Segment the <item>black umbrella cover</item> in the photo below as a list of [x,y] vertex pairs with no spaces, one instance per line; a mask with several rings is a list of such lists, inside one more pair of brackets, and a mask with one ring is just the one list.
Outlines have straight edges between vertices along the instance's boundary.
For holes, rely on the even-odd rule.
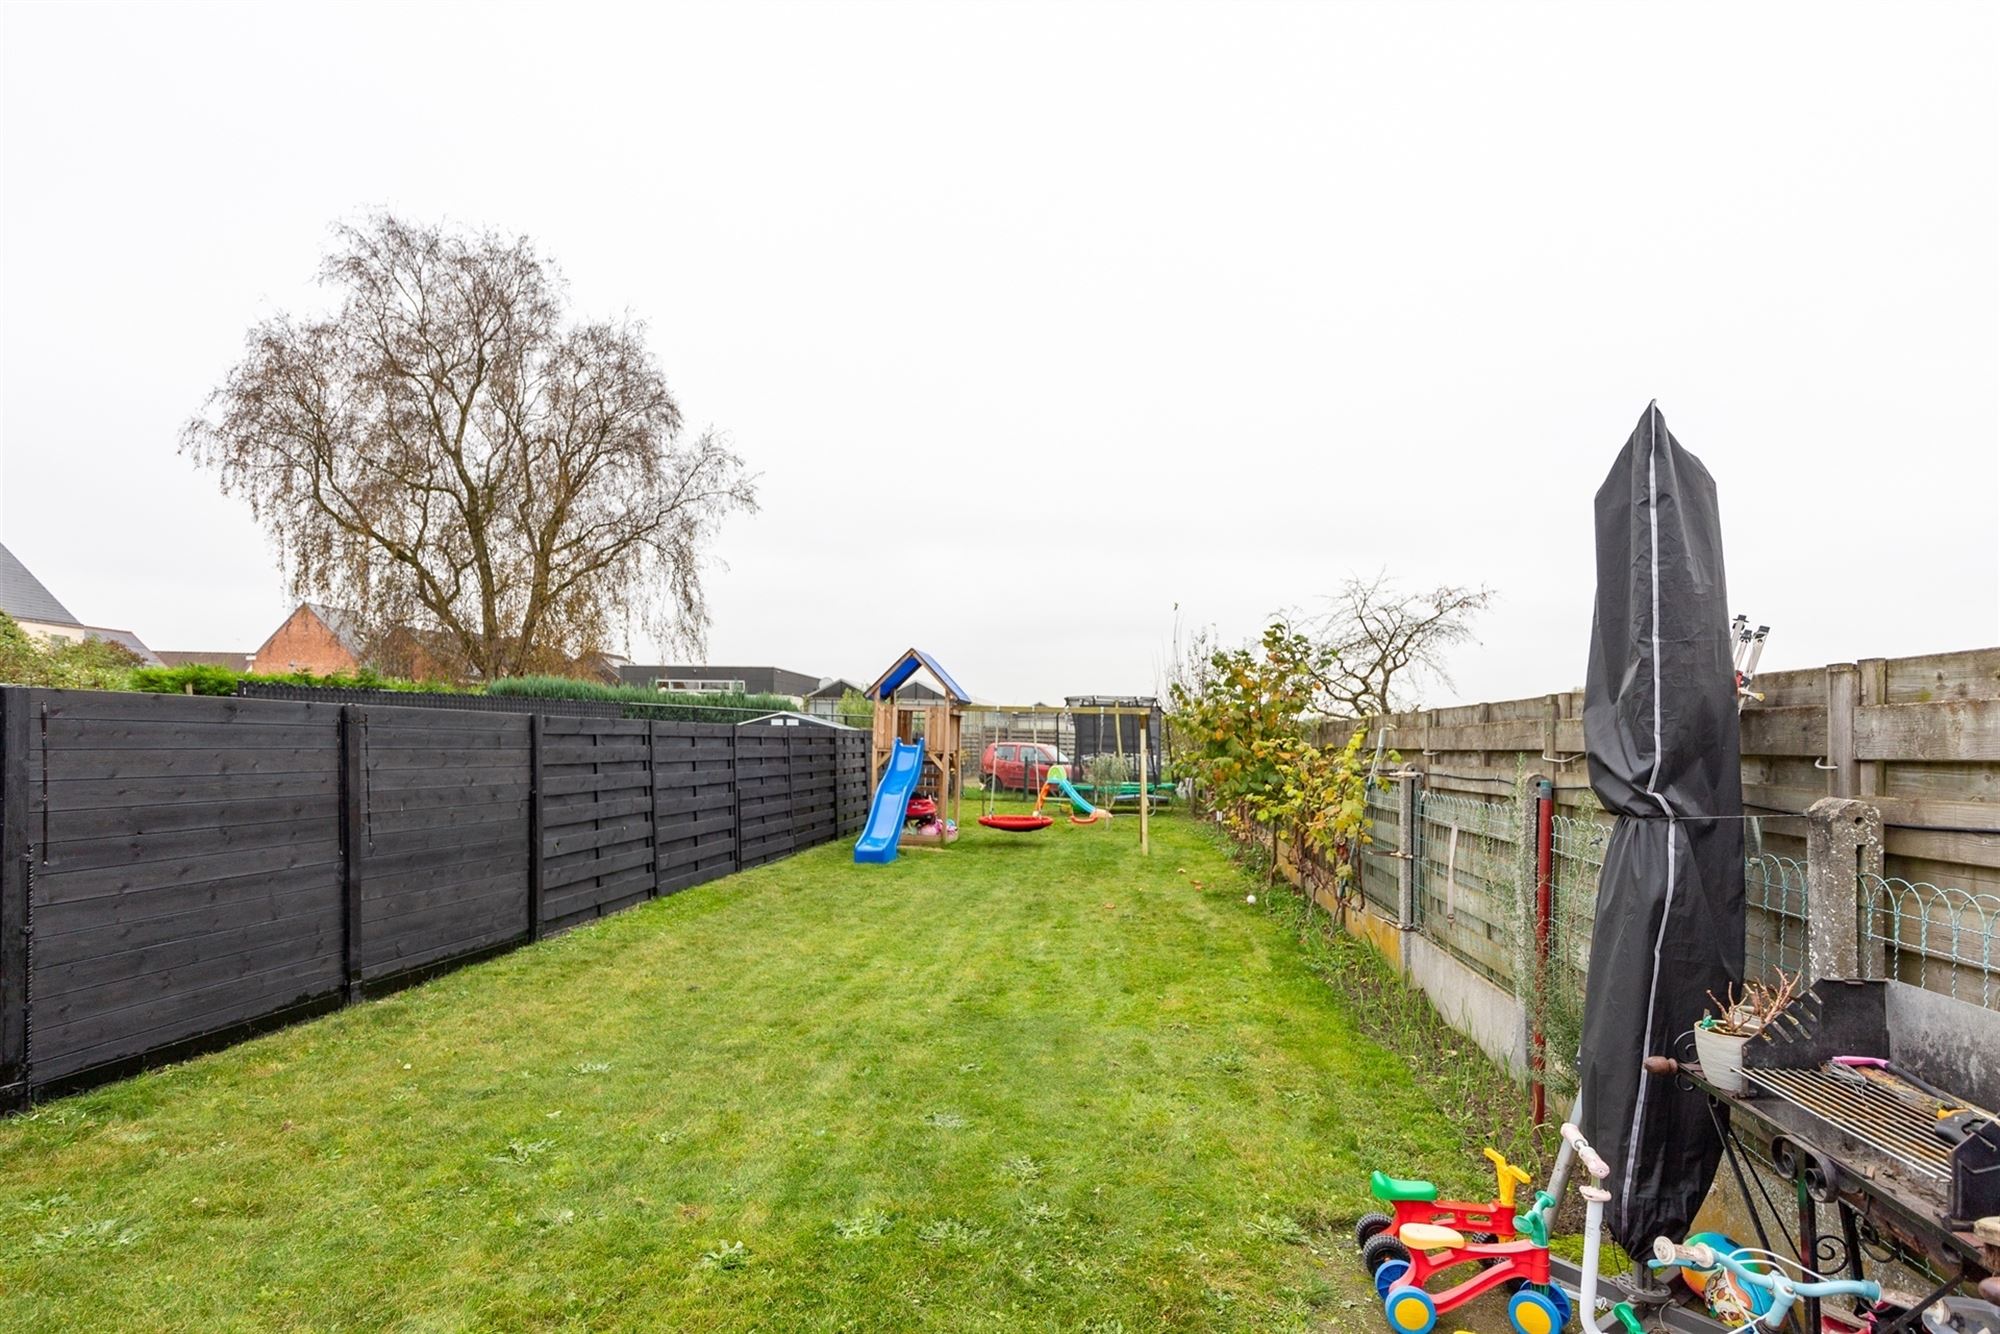
[[1706,468],[1674,439],[1655,404],[1644,414],[1595,498],[1597,584],[1584,719],[1592,787],[1615,817],[1599,884],[1579,1060],[1584,1132],[1611,1168],[1607,1222],[1627,1253],[1642,1255],[1659,1234],[1682,1240],[1713,1179],[1721,1149],[1703,1094],[1642,1071],[1646,1055],[1674,1055],[1709,1003],[1742,977],[1745,931],[1740,736],[1716,487]]

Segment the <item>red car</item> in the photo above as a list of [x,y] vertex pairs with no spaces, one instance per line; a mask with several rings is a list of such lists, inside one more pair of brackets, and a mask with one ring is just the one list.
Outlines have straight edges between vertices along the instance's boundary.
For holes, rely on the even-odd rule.
[[989,744],[982,755],[981,770],[982,781],[989,789],[997,783],[1001,789],[1015,791],[1038,790],[1051,766],[1068,763],[1053,745],[1030,742],[998,742]]

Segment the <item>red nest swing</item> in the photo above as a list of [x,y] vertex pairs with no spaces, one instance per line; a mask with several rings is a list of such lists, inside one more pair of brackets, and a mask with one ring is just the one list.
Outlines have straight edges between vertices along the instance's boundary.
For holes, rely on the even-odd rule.
[[978,822],[981,826],[1007,832],[1023,833],[1040,831],[1054,824],[1054,818],[1040,815],[995,815],[980,816]]

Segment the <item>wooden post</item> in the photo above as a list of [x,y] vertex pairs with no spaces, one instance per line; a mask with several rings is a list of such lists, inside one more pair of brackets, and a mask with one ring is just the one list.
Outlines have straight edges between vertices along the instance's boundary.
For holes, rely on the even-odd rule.
[[1854,798],[1859,792],[1860,772],[1855,749],[1855,717],[1860,691],[1859,671],[1855,663],[1831,664],[1827,669],[1827,711],[1829,783],[1828,796]]
[[339,717],[339,746],[341,766],[339,817],[339,834],[343,854],[344,1000],[349,1003],[360,1001],[362,993],[363,955],[363,869],[365,833],[365,757],[363,743],[364,714],[354,705],[341,706]]
[[[741,871],[744,867],[744,855],[742,829],[742,815],[740,753],[739,741],[742,734],[741,725],[733,726],[730,735],[730,776],[732,799],[734,870]],[[872,800],[874,786],[871,760],[868,793]]]
[[27,988],[29,869],[31,856],[28,770],[30,690],[19,688],[0,689],[0,1108],[10,1108],[26,1102],[27,1056]]
[[[1149,808],[1149,791],[1145,780],[1147,769],[1147,740],[1146,729],[1143,725],[1139,730],[1138,753],[1140,773],[1139,796],[1140,836],[1142,855],[1150,855],[1148,812]],[[1122,734],[1122,721],[1119,729]]]
[[658,722],[648,721],[646,725],[647,750],[648,818],[648,841],[652,854],[652,882],[648,897],[659,897],[661,862],[659,851],[660,833],[658,766]]
[[544,859],[543,850],[544,818],[544,765],[543,750],[544,716],[538,712],[529,716],[529,783],[527,933],[530,940],[541,940],[543,932]]
[[[1863,707],[1887,704],[1887,664],[1884,658],[1861,659],[1856,665],[1859,675],[1860,703]],[[1888,765],[1880,760],[1859,763],[1859,784],[1858,795],[1864,799],[1884,795]]]
[[[1122,743],[1122,733],[1123,713],[1116,713],[1111,720],[1114,728],[1116,753],[1121,775],[1124,771],[1125,756]],[[1101,734],[1103,722],[1103,712],[1100,708],[1099,744],[1101,745]],[[1141,777],[1143,782],[1143,772]]]

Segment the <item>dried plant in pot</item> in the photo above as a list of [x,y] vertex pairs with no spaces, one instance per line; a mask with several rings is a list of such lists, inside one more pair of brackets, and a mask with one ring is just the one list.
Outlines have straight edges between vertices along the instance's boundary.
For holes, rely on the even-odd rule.
[[1727,1094],[1748,1095],[1752,1090],[1743,1073],[1742,1054],[1744,1043],[1761,1033],[1801,991],[1803,973],[1787,975],[1780,971],[1774,984],[1754,981],[1728,988],[1726,1000],[1708,992],[1713,1007],[1697,1024],[1694,1031],[1697,1059],[1708,1082]]

